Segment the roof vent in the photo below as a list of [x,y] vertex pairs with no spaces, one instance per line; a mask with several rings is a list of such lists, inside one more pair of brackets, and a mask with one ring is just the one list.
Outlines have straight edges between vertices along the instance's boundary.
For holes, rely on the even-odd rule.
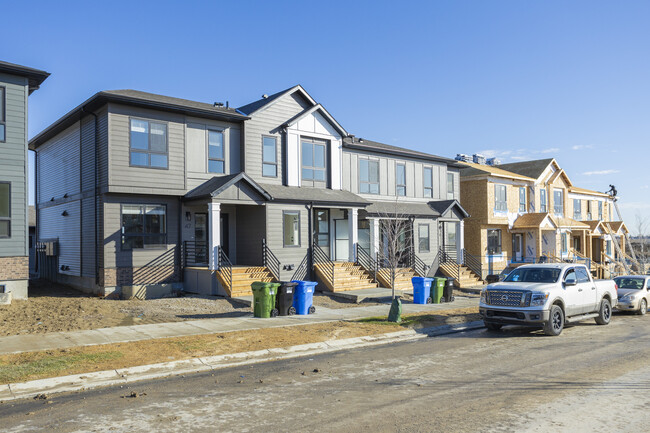
[[221,102],[214,102],[214,107],[222,107],[225,105]]
[[359,143],[363,143],[364,139],[363,141],[363,138],[359,137],[361,138],[358,139]]
[[267,99],[268,98],[268,94],[263,94],[262,97],[263,99]]

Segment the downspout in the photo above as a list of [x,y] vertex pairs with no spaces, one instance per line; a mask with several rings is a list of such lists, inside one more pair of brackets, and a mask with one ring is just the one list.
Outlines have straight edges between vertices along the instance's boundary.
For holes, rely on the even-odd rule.
[[183,216],[182,199],[179,195],[178,200],[178,225],[177,246],[178,255],[177,262],[179,266],[179,282],[184,283],[184,255],[182,238],[183,220]]
[[309,205],[308,222],[308,232],[309,244],[308,248],[309,260],[309,275],[311,280],[314,281],[313,266],[313,253],[314,255],[313,247],[314,243],[313,238],[313,230],[312,226],[313,212],[313,201],[311,201]]
[[98,162],[99,156],[98,139],[99,135],[98,128],[98,116],[93,112],[87,112],[83,106],[80,110],[84,113],[92,115],[94,118],[94,145],[95,149],[94,168],[94,182],[95,186],[94,197],[95,207],[94,205],[95,239],[95,284],[98,285],[100,281],[99,274],[99,265],[100,253],[99,245],[98,212],[99,187]]

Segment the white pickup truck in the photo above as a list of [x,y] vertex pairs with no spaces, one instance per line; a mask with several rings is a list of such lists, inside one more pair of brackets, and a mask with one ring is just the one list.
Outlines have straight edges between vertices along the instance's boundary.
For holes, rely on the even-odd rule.
[[604,325],[608,324],[611,318],[612,310],[616,305],[618,288],[613,280],[593,280],[589,271],[584,265],[559,263],[549,264],[524,265],[515,269],[501,282],[488,285],[481,293],[479,311],[488,330],[498,330],[505,324],[513,324],[542,327],[545,334],[556,336],[561,333],[566,323],[574,322],[594,318],[597,324]]

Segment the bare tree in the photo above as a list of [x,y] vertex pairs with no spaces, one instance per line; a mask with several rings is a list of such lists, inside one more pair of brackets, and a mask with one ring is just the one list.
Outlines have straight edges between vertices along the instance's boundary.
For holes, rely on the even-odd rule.
[[647,216],[641,216],[638,212],[636,215],[636,225],[638,240],[636,248],[637,255],[640,260],[639,261],[642,265],[641,273],[645,273],[647,266],[647,259],[649,251],[648,234],[648,230],[650,227],[650,222]]
[[390,276],[392,295],[392,299],[395,299],[395,282],[398,269],[403,267],[410,262],[412,245],[413,225],[411,218],[401,208],[398,201],[396,199],[393,212],[387,212],[380,216],[380,231],[381,235],[377,257],[378,264],[382,268],[388,269]]

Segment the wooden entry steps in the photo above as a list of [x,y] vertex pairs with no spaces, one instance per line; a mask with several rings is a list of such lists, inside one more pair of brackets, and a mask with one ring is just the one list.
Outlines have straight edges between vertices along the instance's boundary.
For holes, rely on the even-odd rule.
[[277,282],[275,278],[267,268],[263,266],[235,266],[231,267],[232,273],[232,284],[228,284],[225,270],[220,270],[216,271],[216,275],[220,283],[224,288],[229,297],[252,296],[251,284],[256,281],[267,282]]
[[327,263],[319,263],[314,265],[315,272],[320,281],[323,282],[327,290],[333,292],[339,292],[372,288],[377,288],[377,283],[373,282],[371,275],[361,267],[350,262],[334,262],[334,285],[330,279],[329,274],[331,270],[331,264]]
[[[447,263],[440,265],[439,269],[446,276],[455,278],[455,286],[462,288],[467,288],[481,286],[485,285],[485,282],[479,278],[476,274],[464,265],[458,265],[456,264]],[[459,271],[460,277],[456,278],[456,274],[457,270]]]
[[[407,291],[412,290],[412,277],[420,276],[411,268],[397,268],[395,274],[395,290]],[[391,288],[391,270],[388,268],[382,268],[377,273],[377,280],[383,286],[381,287]]]

